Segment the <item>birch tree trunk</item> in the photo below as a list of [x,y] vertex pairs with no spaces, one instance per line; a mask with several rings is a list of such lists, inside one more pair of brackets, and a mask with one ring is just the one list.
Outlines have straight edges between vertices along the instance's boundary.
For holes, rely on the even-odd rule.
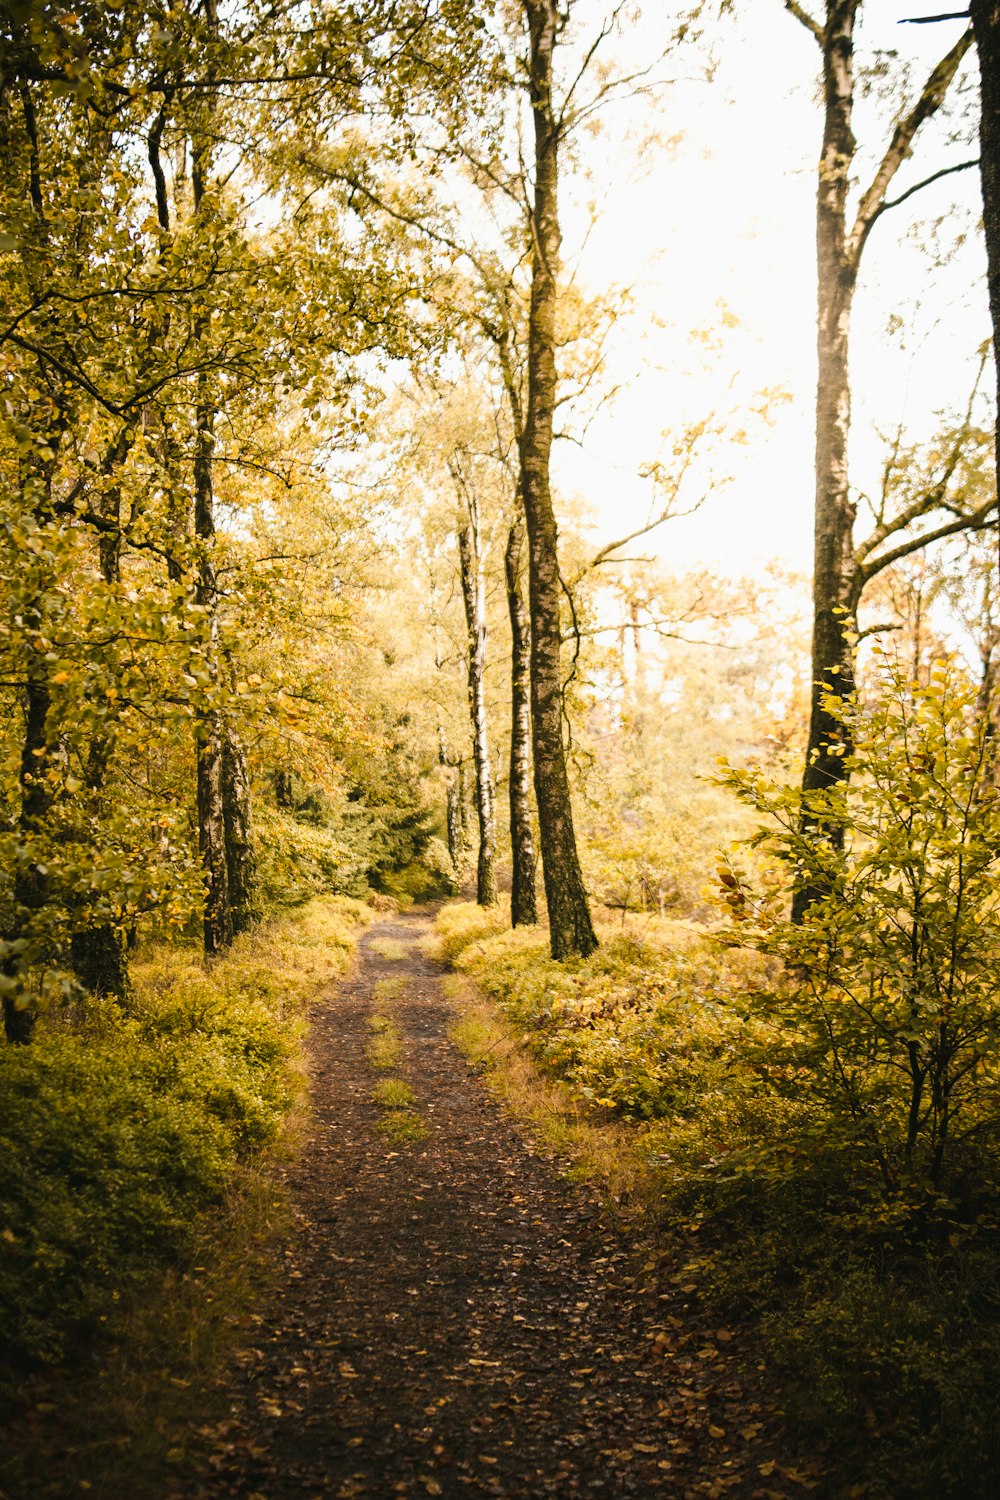
[[511,685],[511,725],[509,771],[510,834],[512,857],[511,926],[534,925],[537,921],[537,904],[535,880],[535,856],[530,803],[530,628],[527,610],[521,589],[521,559],[523,548],[523,521],[520,511],[509,531],[504,561],[512,646]]
[[[817,371],[815,465],[814,558],[811,713],[803,790],[832,787],[844,778],[841,724],[825,704],[828,694],[840,699],[854,689],[854,564],[853,531],[856,511],[849,489],[848,447],[850,423],[849,340],[851,311],[856,282],[856,267],[848,253],[847,196],[856,143],[852,128],[853,88],[853,31],[859,0],[843,0],[828,5],[823,52],[824,133],[817,188]],[[828,831],[834,843],[842,836],[835,824]]]
[[479,847],[477,866],[477,902],[483,907],[497,904],[498,894],[495,869],[496,841],[494,806],[484,685],[487,634],[485,608],[485,590],[477,519],[474,514],[459,530],[459,545],[462,589],[467,627],[467,659],[468,697],[472,730],[477,796]]
[[989,299],[993,330],[993,348],[996,373],[997,408],[995,457],[996,471],[1000,475],[1000,0],[971,0],[970,11],[978,56],[981,88],[980,145],[980,165],[988,271]]
[[[224,729],[220,709],[210,706],[199,713],[196,727],[197,793],[199,844],[206,884],[203,928],[205,952],[214,954],[229,943],[233,936],[230,903],[223,787]],[[208,623],[207,655],[213,689],[218,686],[219,638],[217,587],[213,556],[215,532],[212,463],[214,447],[214,410],[203,394],[196,407],[194,479],[194,529],[199,548],[196,601],[205,612]]]
[[[883,156],[851,222],[847,219],[848,194],[856,146],[852,125],[854,82],[854,26],[862,0],[827,0],[824,24],[814,20],[796,0],[786,0],[786,6],[813,33],[822,51],[824,127],[817,186],[817,387],[816,402],[812,688],[808,744],[802,783],[804,793],[834,789],[846,779],[845,759],[851,747],[829,701],[845,698],[854,690],[856,612],[865,580],[854,545],[855,509],[849,483],[850,388],[849,351],[851,313],[863,252],[873,225],[888,206],[887,188],[909,154],[920,125],[940,107],[972,38],[968,32],[932,71],[915,104],[898,118]],[[832,816],[809,819],[817,835],[839,846],[844,834],[838,819]],[[817,893],[802,883],[793,894],[792,917],[799,921]]]
[[520,452],[520,479],[528,537],[529,597],[531,624],[531,700],[535,785],[546,901],[549,915],[551,952],[556,959],[589,954],[597,945],[577,852],[563,736],[562,715],[560,588],[556,525],[550,493],[550,458],[557,387],[556,354],[556,316],[560,239],[558,208],[559,127],[552,101],[553,60],[559,17],[556,0],[523,0],[530,38],[529,83],[534,132],[534,189],[531,216],[532,244],[528,355],[528,400]]

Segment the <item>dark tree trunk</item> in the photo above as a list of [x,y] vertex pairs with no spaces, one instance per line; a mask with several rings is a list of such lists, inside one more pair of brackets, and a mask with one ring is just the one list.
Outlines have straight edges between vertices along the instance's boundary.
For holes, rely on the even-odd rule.
[[560,583],[557,530],[550,493],[550,458],[557,387],[556,352],[557,277],[559,265],[558,172],[559,128],[552,106],[553,55],[559,23],[557,0],[523,0],[530,36],[529,82],[534,131],[534,195],[531,213],[532,265],[528,350],[528,400],[520,452],[520,478],[529,545],[529,596],[531,627],[531,699],[535,787],[552,956],[558,959],[590,953],[597,945],[577,851],[563,737],[563,689],[561,673]]
[[[226,730],[220,709],[210,706],[199,712],[196,735],[199,843],[206,884],[203,928],[205,952],[214,954],[231,942],[233,934],[223,786]],[[207,373],[198,373],[195,409],[194,459],[194,532],[198,553],[196,600],[207,622],[207,656],[212,688],[217,688],[220,674],[220,653],[217,581],[214,568],[215,524],[213,477],[216,410]],[[203,216],[211,147],[204,138],[192,145],[192,190],[195,221]],[[206,16],[211,30],[216,26],[215,0],[206,0]],[[208,323],[201,318],[196,332],[203,337]],[[209,120],[214,107],[209,103]]]
[[496,905],[498,898],[495,865],[496,837],[484,681],[487,635],[485,611],[485,594],[477,523],[474,518],[458,530],[462,588],[467,628],[467,662],[468,698],[472,730],[476,782],[479,843],[477,866],[477,903],[483,906]]
[[996,372],[997,406],[995,459],[996,471],[1000,473],[1000,0],[971,0],[970,10],[979,63],[981,89],[980,164],[988,271],[989,298],[993,330],[993,347]]
[[460,859],[462,855],[461,812],[459,804],[459,789],[456,769],[450,758],[446,732],[443,723],[438,724],[438,760],[445,780],[446,794],[446,826],[448,851],[453,866],[457,874]]
[[457,764],[456,786],[458,809],[458,823],[461,849],[463,856],[470,846],[470,801],[469,782],[466,763],[465,759],[460,759]]
[[531,818],[530,791],[530,628],[527,610],[521,589],[521,557],[523,545],[523,521],[519,513],[510,529],[505,554],[505,573],[512,646],[511,689],[511,729],[509,771],[510,832],[512,859],[511,926],[534,925],[538,921],[535,879],[535,856]]
[[[51,748],[48,743],[47,722],[50,703],[49,688],[44,666],[29,659],[25,696],[25,724],[20,766],[21,805],[19,823],[20,837],[29,850],[44,828],[51,808],[51,796],[46,778],[47,763]],[[17,865],[13,885],[13,898],[15,909],[14,937],[30,936],[33,918],[44,906],[48,898],[49,882],[43,866],[32,862]],[[28,1044],[33,1032],[36,1014],[29,1005],[18,1006],[14,997],[5,996],[3,1003],[5,1036],[9,1043]],[[19,966],[15,960],[8,960],[4,967],[8,975],[16,973]]]
[[294,812],[293,772],[286,768],[282,768],[273,772],[273,782],[276,806],[285,811]]
[[243,745],[233,725],[226,725],[224,729],[221,772],[224,833],[231,926],[233,937],[247,930],[260,919],[257,860],[252,827],[250,785]]
[[[70,959],[73,972],[86,989],[97,995],[110,995],[127,1004],[133,996],[128,966],[126,934],[121,927],[106,921],[74,931],[70,945]],[[87,787],[92,808],[98,818],[106,809],[106,787],[114,744],[114,730],[109,724],[96,731],[89,748],[86,772]],[[120,585],[121,534],[120,527],[120,493],[114,487],[105,498],[101,511],[102,517],[111,523],[111,529],[101,532],[99,540],[99,557],[102,576],[109,589]],[[122,436],[130,443],[131,439],[127,434]]]

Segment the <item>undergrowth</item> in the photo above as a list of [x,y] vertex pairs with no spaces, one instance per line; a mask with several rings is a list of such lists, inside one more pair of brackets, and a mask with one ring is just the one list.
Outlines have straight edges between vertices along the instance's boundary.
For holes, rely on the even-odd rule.
[[126,1299],[192,1261],[205,1211],[222,1204],[242,1167],[275,1141],[299,1092],[298,1044],[304,1000],[343,970],[368,909],[347,898],[327,898],[243,937],[222,957],[208,964],[192,949],[158,946],[134,964],[135,999],[126,1011],[107,1000],[41,1018],[30,1046],[0,1048],[0,1319],[0,1399],[12,1406],[31,1373],[58,1365],[69,1367],[111,1330]]

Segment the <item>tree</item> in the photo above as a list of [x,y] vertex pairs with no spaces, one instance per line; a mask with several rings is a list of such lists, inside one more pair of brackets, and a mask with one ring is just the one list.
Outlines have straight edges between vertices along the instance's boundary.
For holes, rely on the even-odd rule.
[[[776,784],[759,770],[729,771],[724,783],[767,820],[749,842],[778,856],[770,883],[732,867],[719,871],[740,940],[784,961],[784,975],[756,999],[781,1029],[771,1031],[761,1076],[777,1091],[824,1107],[823,1136],[835,1148],[859,1149],[877,1165],[886,1195],[939,1189],[968,1167],[959,1158],[964,1144],[997,1128],[995,1080],[998,1043],[994,977],[999,933],[995,867],[1000,837],[1000,805],[993,785],[989,722],[979,709],[978,686],[953,666],[939,662],[926,685],[916,688],[905,671],[882,667],[877,691],[863,708],[834,697],[828,712],[844,720],[853,776],[804,794]],[[819,894],[799,925],[785,918],[783,868],[808,868],[807,882]],[[814,822],[824,822],[835,808],[845,834],[838,849],[804,829],[798,813],[800,795],[815,804]]]
[[[921,125],[939,110],[973,38],[969,29],[933,69],[915,102],[900,115],[873,177],[861,195],[851,224],[848,217],[848,197],[856,146],[852,125],[854,94],[854,26],[862,0],[828,0],[820,23],[796,0],[785,0],[786,7],[814,36],[822,55],[824,126],[817,186],[817,376],[815,454],[813,689],[803,789],[807,791],[836,785],[846,773],[842,722],[830,711],[830,703],[852,692],[856,619],[854,542],[855,506],[849,476],[850,389],[849,350],[852,307],[865,247],[876,222],[893,204],[888,198],[889,187],[911,150]],[[812,895],[805,887],[796,894],[796,911],[800,914]],[[833,825],[826,832],[835,842],[840,833]]]
[[971,0],[970,11],[978,57],[981,90],[980,143],[980,164],[988,270],[989,301],[992,319],[997,402],[995,457],[996,468],[1000,473],[1000,4],[995,0]]
[[496,831],[485,690],[485,674],[487,639],[486,602],[486,566],[490,539],[485,537],[479,496],[474,483],[464,471],[460,452],[448,462],[462,508],[457,527],[462,593],[467,631],[466,662],[476,784],[476,805],[479,834],[477,865],[477,902],[483,906],[494,906],[498,899],[495,865],[496,857]]
[[509,801],[512,866],[511,926],[533,925],[538,921],[535,881],[535,857],[530,798],[530,756],[531,734],[530,707],[530,676],[531,642],[529,617],[522,590],[523,518],[519,511],[510,527],[504,557],[505,576],[511,637],[511,727],[509,753]]
[[576,845],[564,743],[561,661],[561,585],[558,556],[558,536],[550,489],[550,460],[557,389],[556,346],[557,282],[561,239],[558,202],[559,154],[565,118],[556,109],[553,93],[553,58],[564,17],[554,0],[523,0],[529,36],[529,86],[534,135],[534,178],[530,217],[531,239],[531,290],[528,334],[527,399],[520,453],[520,479],[528,541],[531,630],[531,698],[535,786],[542,860],[553,958],[588,954],[597,946]]

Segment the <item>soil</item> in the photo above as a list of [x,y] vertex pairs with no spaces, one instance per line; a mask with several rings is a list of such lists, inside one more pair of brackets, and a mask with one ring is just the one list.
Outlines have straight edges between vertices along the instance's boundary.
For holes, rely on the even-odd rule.
[[[441,989],[441,968],[424,952],[430,917],[417,913],[382,921],[366,932],[353,973],[317,1004],[310,1023],[312,1121],[304,1150],[286,1174],[295,1227],[270,1299],[240,1360],[227,1421],[202,1433],[203,1463],[170,1500],[321,1500],[391,1496],[620,1497],[651,1495],[780,1497],[814,1487],[810,1477],[775,1461],[775,1436],[754,1396],[753,1368],[730,1330],[706,1327],[690,1292],[667,1274],[651,1278],[648,1247],[635,1244],[606,1216],[593,1190],[566,1181],[564,1165],[534,1146],[501,1110],[448,1035],[453,1012]],[[386,1121],[401,1118],[372,1099],[381,1077],[369,1062],[372,1007],[392,1017],[403,1047],[394,1072],[416,1095],[410,1114],[427,1133],[413,1141],[386,1135]]]

